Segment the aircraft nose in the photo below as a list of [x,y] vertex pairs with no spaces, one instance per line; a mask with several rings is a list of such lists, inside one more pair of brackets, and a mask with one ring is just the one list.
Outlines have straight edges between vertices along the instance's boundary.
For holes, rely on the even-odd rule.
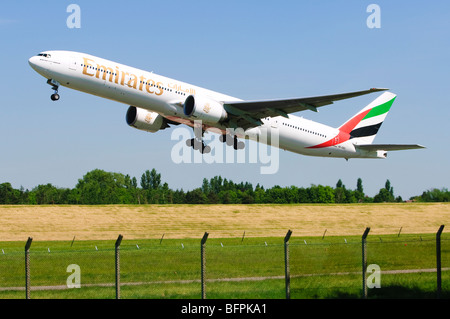
[[35,56],[31,57],[28,61],[30,66],[34,69],[36,69],[37,64],[37,60],[38,60],[37,56]]
[[29,64],[36,72],[45,77],[48,77],[48,67],[42,62],[38,56],[34,56],[30,58],[29,58],[28,62]]

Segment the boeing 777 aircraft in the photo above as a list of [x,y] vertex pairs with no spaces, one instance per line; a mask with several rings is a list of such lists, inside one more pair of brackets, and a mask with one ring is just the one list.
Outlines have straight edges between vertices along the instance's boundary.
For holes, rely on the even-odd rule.
[[[387,90],[375,88],[354,92],[314,97],[267,100],[245,101],[226,95],[162,76],[84,53],[65,51],[45,51],[30,58],[29,63],[34,70],[45,78],[54,91],[50,98],[54,101],[59,100],[58,89],[62,86],[116,101],[130,106],[125,116],[127,124],[143,131],[156,132],[174,125],[184,124],[195,128],[195,138],[186,141],[187,145],[206,153],[211,151],[210,147],[204,144],[203,135],[206,130],[221,134],[220,140],[237,149],[243,148],[245,144],[237,139],[244,138],[255,140],[303,155],[345,158],[386,158],[388,151],[424,148],[420,145],[396,144],[371,144],[396,97],[393,93],[385,92],[339,127],[335,128],[292,115],[292,113],[308,110],[317,112],[318,108],[344,99]],[[262,138],[262,133],[266,134],[267,138]]]

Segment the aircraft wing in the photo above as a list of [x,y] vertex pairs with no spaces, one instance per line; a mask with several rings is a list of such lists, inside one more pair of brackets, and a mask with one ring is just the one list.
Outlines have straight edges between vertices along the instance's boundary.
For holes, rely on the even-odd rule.
[[355,145],[355,147],[368,151],[388,151],[403,150],[416,149],[425,148],[424,146],[416,144],[365,144],[361,145]]
[[317,108],[322,106],[331,104],[335,101],[351,98],[371,93],[388,90],[383,88],[372,88],[367,90],[345,93],[313,97],[297,98],[270,100],[244,101],[224,101],[223,105],[229,116],[229,120],[230,127],[241,127],[245,129],[252,127],[257,126],[262,124],[261,119],[267,117],[281,116],[288,117],[287,114],[306,110],[311,110],[317,112]]

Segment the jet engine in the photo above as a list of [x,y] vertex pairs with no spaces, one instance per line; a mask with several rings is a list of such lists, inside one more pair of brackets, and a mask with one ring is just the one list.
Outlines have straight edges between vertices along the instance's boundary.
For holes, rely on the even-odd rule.
[[227,113],[224,108],[222,104],[210,98],[204,96],[194,95],[189,95],[186,99],[183,105],[183,110],[185,115],[195,119],[201,120],[206,122],[215,124],[223,120],[227,117]]
[[133,127],[137,129],[153,133],[165,128],[168,127],[167,123],[164,117],[157,113],[133,106],[130,106],[127,111],[126,116],[126,121],[128,125]]

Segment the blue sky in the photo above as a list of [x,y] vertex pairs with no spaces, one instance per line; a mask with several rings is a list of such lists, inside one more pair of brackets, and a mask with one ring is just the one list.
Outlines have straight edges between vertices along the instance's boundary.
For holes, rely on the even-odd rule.
[[[348,188],[355,189],[358,176],[362,178],[365,192],[373,197],[389,178],[396,194],[408,198],[432,187],[449,187],[449,121],[450,27],[450,3],[443,1],[225,1],[100,1],[10,1],[0,3],[0,35],[2,40],[0,90],[0,183],[9,182],[15,187],[33,188],[39,184],[51,183],[60,187],[73,187],[86,172],[96,168],[140,177],[145,170],[155,168],[171,188],[189,190],[201,185],[202,179],[220,175],[236,182],[245,181],[270,187],[274,185],[307,187],[313,184],[334,186],[340,178]],[[374,143],[417,143],[425,145],[428,149],[389,153],[387,160],[350,160],[307,157],[280,150],[280,168],[276,174],[260,175],[260,164],[175,164],[170,157],[175,141],[171,140],[171,129],[152,134],[128,127],[125,122],[126,105],[64,88],[60,89],[61,100],[57,102],[50,101],[51,87],[28,66],[28,58],[41,51],[58,49],[85,52],[214,90],[243,99],[283,98],[310,96],[354,91],[375,87],[387,87],[398,96]],[[333,126],[339,126],[378,95],[374,94],[340,102],[321,108],[319,113],[303,112],[301,116]],[[81,11],[81,29],[71,29],[66,26],[67,6],[72,3],[79,4]],[[367,5],[377,3],[381,10],[381,29],[367,28]]]

